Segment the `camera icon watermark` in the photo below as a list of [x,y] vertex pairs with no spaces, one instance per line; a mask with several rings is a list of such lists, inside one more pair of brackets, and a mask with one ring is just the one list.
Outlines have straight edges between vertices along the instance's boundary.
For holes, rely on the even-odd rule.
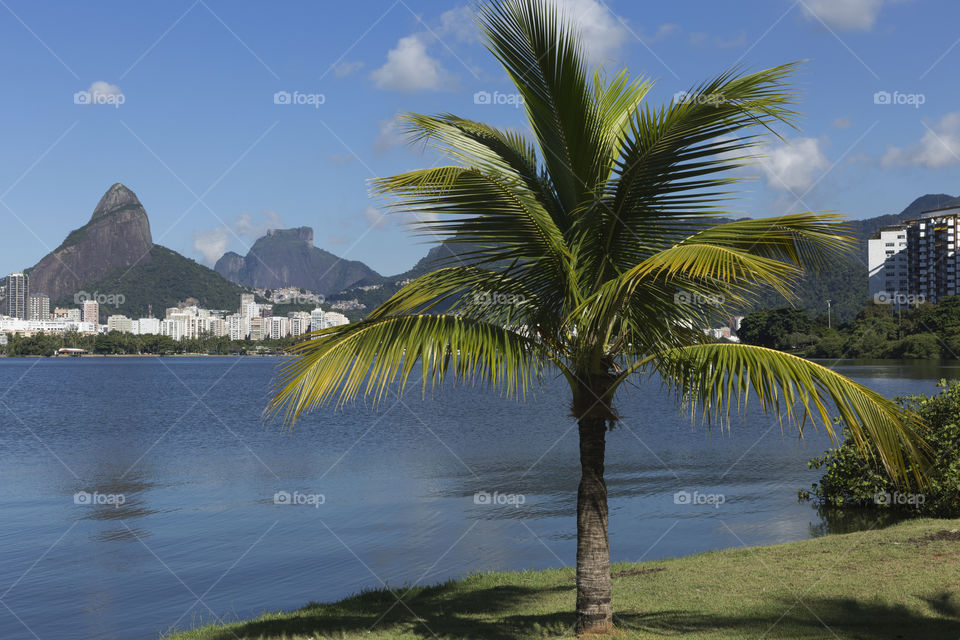
[[693,93],[685,91],[678,91],[673,96],[673,102],[676,104],[695,104],[699,105],[706,104],[716,107],[726,102],[724,94],[720,93]]
[[96,302],[101,306],[110,306],[119,307],[125,303],[125,295],[121,293],[116,293],[102,294],[98,292],[91,293],[81,290],[74,294],[74,304],[81,305],[88,301],[92,301]]
[[512,106],[519,109],[524,103],[523,94],[515,93],[502,93],[498,91],[491,92],[482,90],[474,93],[473,98],[474,104],[479,105],[503,105]]
[[305,93],[298,91],[291,92],[285,91],[278,91],[273,94],[273,102],[277,105],[305,105],[312,106],[317,109],[326,102],[325,94],[317,93]]
[[698,491],[689,492],[681,489],[673,494],[673,502],[677,505],[688,505],[699,506],[706,505],[713,506],[717,509],[726,502],[726,498],[724,494],[710,493],[702,493]]
[[73,93],[73,102],[77,105],[109,105],[118,108],[125,103],[125,95],[122,93],[108,93],[85,90]]
[[697,293],[693,293],[686,291],[679,291],[673,295],[675,304],[689,306],[694,305],[701,306],[706,305],[719,307],[725,305],[725,297],[718,294],[713,294],[705,295]]
[[526,502],[526,498],[524,494],[502,494],[497,491],[491,492],[481,490],[475,493],[473,499],[475,505],[493,505],[502,506],[506,505],[518,508]]
[[95,492],[79,491],[73,494],[73,501],[75,505],[86,506],[110,506],[119,507],[127,502],[124,494],[106,494]]
[[509,294],[498,292],[486,292],[482,293],[473,293],[473,303],[479,306],[516,306],[525,302],[526,298],[519,294]]
[[879,506],[908,506],[919,507],[925,503],[926,499],[925,494],[916,494],[896,492],[892,493],[882,491],[875,494],[873,498],[874,503]]
[[877,105],[903,105],[912,106],[917,109],[926,102],[925,94],[919,93],[903,93],[896,91],[891,92],[882,90],[873,93],[873,102]]
[[926,298],[924,294],[905,294],[898,291],[893,292],[881,291],[874,294],[873,300],[875,304],[884,305],[912,306],[924,303]]
[[325,503],[326,499],[324,494],[314,493],[304,493],[297,491],[290,492],[286,491],[279,491],[274,494],[273,499],[274,504],[279,505],[312,506],[316,508]]

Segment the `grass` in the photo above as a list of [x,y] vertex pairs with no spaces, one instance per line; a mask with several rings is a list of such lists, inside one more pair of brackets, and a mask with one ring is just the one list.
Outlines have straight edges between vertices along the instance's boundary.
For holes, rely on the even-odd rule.
[[[727,550],[662,561],[614,565],[613,594],[617,638],[676,638],[706,640],[753,638],[922,639],[960,639],[960,520],[914,520],[881,530],[832,536],[775,546]],[[510,640],[570,636],[575,598],[575,574],[572,568],[556,570],[482,574],[436,586],[394,589],[401,602],[388,590],[371,591],[331,604],[312,604],[290,613],[269,613],[256,620],[199,628],[170,637],[180,640],[300,640],[325,638],[410,639],[440,638]]]

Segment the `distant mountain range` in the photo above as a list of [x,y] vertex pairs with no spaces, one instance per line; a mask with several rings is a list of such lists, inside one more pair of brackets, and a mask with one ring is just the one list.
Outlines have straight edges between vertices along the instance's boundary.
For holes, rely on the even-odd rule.
[[[212,270],[152,241],[147,212],[133,191],[118,182],[109,188],[95,208],[89,222],[69,233],[61,245],[28,270],[31,292],[47,294],[55,306],[75,306],[75,293],[113,295],[119,304],[102,308],[103,315],[120,313],[133,317],[146,316],[149,304],[158,316],[164,308],[192,298],[207,308],[229,310],[237,308],[240,295],[254,288],[298,287],[325,295],[331,301],[358,299],[367,309],[351,315],[358,318],[401,288],[401,283],[455,260],[455,256],[473,248],[468,245],[446,242],[436,245],[408,271],[385,278],[363,262],[343,259],[313,245],[313,230],[309,227],[271,230],[256,241],[245,257],[231,251],[223,255]],[[859,247],[855,256],[822,274],[811,275],[798,287],[799,305],[815,314],[825,313],[830,299],[835,320],[850,320],[867,300],[866,246],[868,238],[882,227],[917,217],[923,210],[960,205],[960,198],[944,194],[927,194],[916,199],[900,213],[849,222]],[[772,291],[761,294],[754,308],[782,307],[786,302]]]
[[329,295],[346,289],[362,281],[376,282],[383,278],[378,273],[362,262],[343,259],[313,245],[313,230],[309,226],[290,229],[272,229],[256,241],[245,257],[233,252],[227,252],[217,261],[214,270],[225,278],[240,285],[255,288],[274,289],[284,287],[298,287],[320,294]]

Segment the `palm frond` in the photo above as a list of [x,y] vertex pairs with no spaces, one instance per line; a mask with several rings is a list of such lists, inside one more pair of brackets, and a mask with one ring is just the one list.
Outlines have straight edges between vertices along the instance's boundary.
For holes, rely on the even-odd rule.
[[[782,429],[784,420],[802,431],[807,420],[821,424],[833,440],[839,439],[831,415],[831,407],[836,410],[850,436],[864,453],[878,457],[890,476],[901,481],[923,484],[922,469],[926,469],[926,446],[920,434],[924,427],[915,415],[870,389],[814,362],[789,354],[762,347],[737,344],[703,344],[671,350],[648,360],[661,375],[665,384],[681,398],[691,410],[699,409],[707,421],[728,420],[732,408],[745,409],[751,392],[755,393],[764,411],[776,414]],[[908,467],[914,474],[907,476]]]
[[475,320],[449,315],[403,315],[378,318],[320,331],[294,348],[295,356],[282,366],[268,412],[284,411],[287,422],[295,422],[304,412],[337,399],[338,406],[355,399],[361,390],[375,404],[382,402],[392,387],[402,392],[413,372],[419,368],[424,394],[429,386],[438,386],[449,376],[458,381],[487,383],[511,396],[524,396],[547,360],[542,348],[533,340],[504,328]]

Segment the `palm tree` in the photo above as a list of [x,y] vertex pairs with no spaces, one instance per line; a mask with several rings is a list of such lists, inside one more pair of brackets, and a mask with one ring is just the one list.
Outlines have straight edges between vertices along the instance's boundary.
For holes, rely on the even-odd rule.
[[283,367],[270,408],[292,421],[318,404],[350,402],[362,391],[372,401],[382,401],[392,389],[402,390],[416,371],[424,389],[447,380],[482,382],[520,398],[548,372],[560,372],[570,385],[572,414],[578,422],[582,474],[577,497],[577,630],[583,632],[603,631],[612,625],[607,495],[604,477],[605,438],[617,421],[613,397],[624,383],[658,377],[685,403],[710,420],[726,420],[732,407],[743,408],[752,390],[764,408],[802,429],[807,419],[819,422],[834,436],[830,413],[835,409],[858,445],[878,456],[892,476],[906,481],[924,453],[914,422],[900,407],[872,391],[813,362],[766,348],[708,341],[702,330],[712,319],[748,302],[760,287],[771,287],[790,298],[794,281],[806,270],[827,267],[852,244],[834,215],[809,213],[718,223],[731,197],[729,171],[752,161],[747,151],[778,123],[792,124],[794,95],[788,83],[794,64],[752,73],[728,72],[689,91],[686,98],[657,106],[645,99],[652,83],[630,79],[625,70],[609,79],[598,73],[588,78],[579,35],[548,0],[507,0],[480,5],[477,20],[487,42],[522,96],[533,137],[450,115],[407,115],[404,122],[411,137],[441,150],[453,164],[375,180],[374,189],[396,209],[421,218],[420,229],[462,245],[456,260],[411,282],[362,321],[314,333]]

